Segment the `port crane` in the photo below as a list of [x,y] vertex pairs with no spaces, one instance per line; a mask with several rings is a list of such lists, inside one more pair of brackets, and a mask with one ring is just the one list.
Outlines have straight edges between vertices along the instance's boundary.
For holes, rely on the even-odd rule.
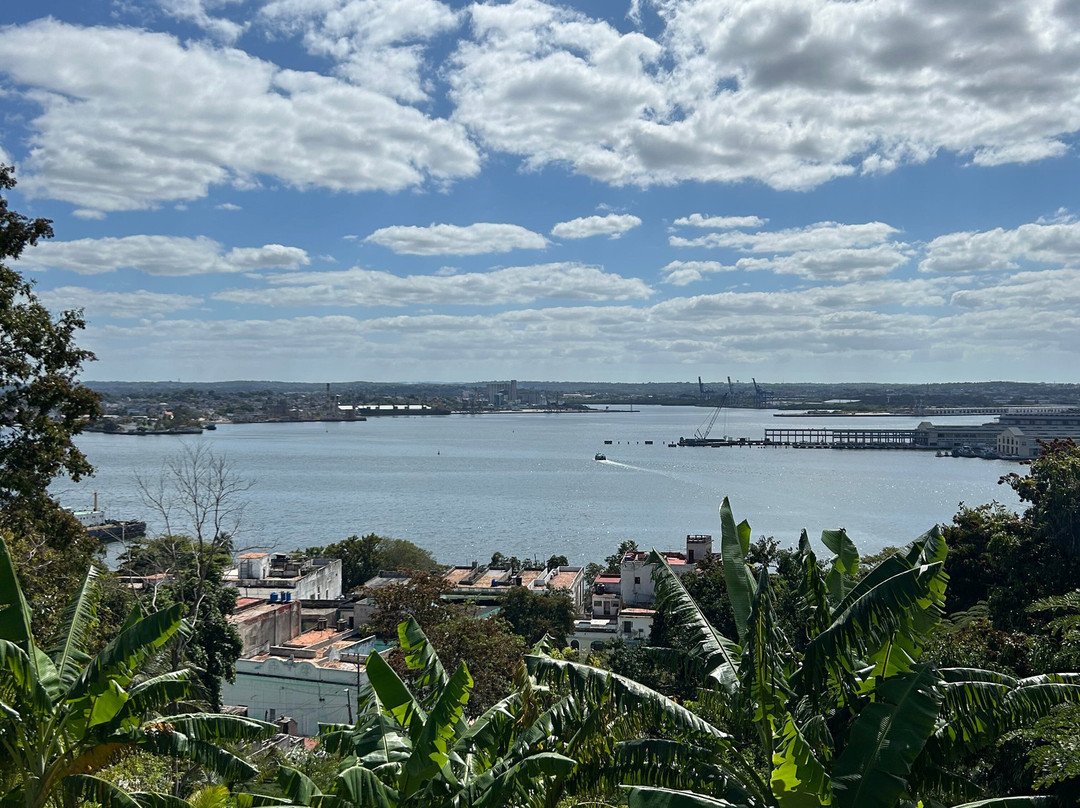
[[721,396],[717,405],[710,415],[694,433],[696,439],[703,442],[708,440],[710,434],[723,408],[733,393],[733,387],[730,377],[728,377],[729,391]]
[[755,407],[759,409],[763,409],[768,407],[768,402],[769,394],[757,384],[756,379],[752,378],[752,380],[755,392]]

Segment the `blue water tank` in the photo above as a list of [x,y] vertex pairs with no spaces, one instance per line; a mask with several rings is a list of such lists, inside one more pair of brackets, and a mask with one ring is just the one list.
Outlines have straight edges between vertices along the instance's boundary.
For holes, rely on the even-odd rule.
[[270,597],[270,602],[275,604],[278,600],[278,593],[276,592],[271,592]]
[[289,592],[282,592],[282,600],[285,602],[291,602],[291,593]]

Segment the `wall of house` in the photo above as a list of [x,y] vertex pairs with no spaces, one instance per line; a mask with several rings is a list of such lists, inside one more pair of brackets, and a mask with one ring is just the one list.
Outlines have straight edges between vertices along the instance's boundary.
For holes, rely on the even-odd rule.
[[[222,702],[226,705],[245,705],[249,716],[261,720],[273,721],[284,715],[296,719],[299,735],[317,736],[319,723],[349,723],[350,710],[355,722],[357,703],[357,671],[321,667],[304,660],[291,661],[272,657],[264,660],[237,659],[235,684],[223,681]],[[360,687],[367,683],[366,671],[360,669]]]
[[236,628],[243,643],[243,656],[249,656],[264,653],[272,646],[284,644],[301,632],[301,603],[295,600],[287,603],[279,603],[270,608],[257,607],[250,616],[240,611],[232,621]]

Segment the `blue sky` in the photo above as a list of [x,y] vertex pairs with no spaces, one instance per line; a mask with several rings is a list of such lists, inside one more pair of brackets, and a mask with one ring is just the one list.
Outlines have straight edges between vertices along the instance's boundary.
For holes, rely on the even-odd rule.
[[620,0],[554,4],[529,0],[474,4],[433,0],[41,0],[0,10],[0,160],[17,165],[16,210],[53,219],[57,238],[28,250],[17,264],[52,308],[83,307],[89,326],[80,341],[99,357],[83,374],[88,379],[214,381],[223,379],[465,381],[499,378],[618,381],[723,379],[911,382],[998,379],[1073,382],[1080,339],[1080,232],[1076,133],[1080,128],[1080,1],[946,2],[939,0]]

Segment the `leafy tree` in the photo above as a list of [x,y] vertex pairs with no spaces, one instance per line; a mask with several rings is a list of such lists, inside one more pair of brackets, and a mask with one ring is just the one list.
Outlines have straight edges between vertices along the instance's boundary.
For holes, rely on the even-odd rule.
[[1044,443],[1042,455],[1031,464],[1028,475],[1009,474],[1000,481],[1010,485],[1028,506],[1020,517],[995,503],[975,508],[962,508],[944,534],[958,563],[950,565],[950,589],[956,592],[948,601],[950,611],[970,609],[977,601],[986,600],[990,607],[990,617],[996,629],[1026,631],[1037,623],[1024,609],[1034,600],[1068,593],[1080,578],[1080,478],[1080,449],[1071,440]]
[[[93,469],[72,441],[85,419],[99,414],[98,396],[75,380],[84,362],[94,359],[93,354],[75,345],[75,333],[86,325],[78,311],[65,311],[55,318],[37,299],[30,284],[2,261],[18,258],[25,248],[53,235],[50,220],[38,218],[32,220],[9,209],[7,199],[0,194],[0,506],[7,508],[13,500],[37,501],[47,496],[46,488],[57,475],[66,474],[76,481]],[[16,186],[12,167],[0,164],[0,189],[7,190]]]
[[619,575],[621,572],[621,566],[623,558],[627,552],[638,551],[638,546],[635,540],[624,540],[619,544],[615,553],[605,558],[605,565],[604,574],[611,575]]
[[65,311],[54,317],[33,293],[33,285],[4,261],[18,258],[25,248],[53,235],[49,219],[31,219],[10,209],[4,192],[16,186],[12,167],[0,163],[0,527],[11,531],[12,548],[28,597],[39,619],[36,629],[46,634],[59,623],[63,604],[77,586],[98,545],[69,513],[60,508],[47,494],[51,480],[64,474],[77,481],[93,470],[72,440],[86,420],[100,415],[99,397],[76,380],[84,362],[94,359],[92,353],[76,346],[75,336],[85,325],[80,311]]
[[381,568],[394,570],[423,571],[430,572],[444,568],[428,550],[422,548],[410,541],[401,539],[383,538],[380,543],[378,555]]
[[597,576],[605,573],[605,567],[595,562],[589,562],[584,569],[583,574],[587,587],[593,587]]
[[545,565],[545,569],[552,569],[562,566],[566,566],[570,563],[565,555],[553,555],[548,558]]
[[236,629],[227,618],[236,608],[237,590],[223,582],[223,575],[233,562],[225,544],[215,547],[204,543],[201,560],[198,543],[186,536],[167,536],[137,542],[124,557],[125,572],[138,575],[164,574],[166,579],[150,590],[148,596],[155,609],[179,603],[190,629],[172,640],[167,649],[171,667],[176,668],[188,663],[194,666],[205,697],[213,709],[220,709],[222,680],[234,681],[235,663],[242,653],[242,642]]
[[1021,500],[1031,504],[1023,516],[1037,539],[1041,539],[1073,556],[1080,555],[1080,450],[1072,439],[1061,439],[1042,444],[1040,456],[1032,462],[1029,475],[1009,474],[1001,479],[1020,495]]
[[451,591],[449,584],[440,576],[427,573],[414,573],[406,582],[383,587],[375,590],[361,590],[364,595],[372,598],[377,606],[372,618],[371,628],[381,637],[388,638],[396,637],[398,624],[410,617],[414,618],[426,630],[450,617],[451,606],[443,597]]
[[431,572],[442,567],[430,552],[409,541],[383,537],[371,533],[361,537],[355,535],[329,545],[308,548],[303,554],[342,559],[342,582],[344,591],[351,592],[361,587],[381,570],[401,570]]
[[134,611],[120,633],[93,658],[85,651],[92,624],[92,595],[96,574],[92,566],[66,611],[65,621],[46,651],[35,641],[31,629],[31,613],[21,592],[6,542],[0,540],[0,693],[4,694],[0,716],[0,739],[3,792],[0,799],[5,805],[41,808],[47,804],[70,805],[89,800],[107,808],[160,808],[167,795],[131,792],[96,774],[125,754],[137,750],[198,763],[229,781],[244,780],[255,774],[254,768],[217,744],[221,742],[243,742],[269,736],[273,725],[234,716],[172,711],[192,692],[192,672],[183,668],[146,679],[139,676],[139,669],[176,634],[184,630],[179,604],[143,617]]
[[[523,640],[511,633],[505,621],[495,618],[478,619],[462,605],[450,603],[442,598],[452,589],[442,577],[425,573],[415,573],[407,582],[380,588],[369,593],[378,607],[372,618],[372,627],[379,636],[389,639],[397,637],[399,624],[405,620],[414,619],[443,657],[454,665],[463,660],[468,663],[474,679],[472,709],[483,710],[506,695],[511,688],[513,670],[520,661],[524,650]],[[402,675],[408,677],[404,659],[398,655],[392,655],[391,660]]]
[[565,647],[567,634],[572,634],[576,613],[573,601],[567,594],[555,592],[541,594],[528,591],[525,587],[516,586],[509,588],[501,603],[499,614],[509,625],[511,631],[522,638],[530,646],[541,640],[545,635],[549,635],[558,648]]

